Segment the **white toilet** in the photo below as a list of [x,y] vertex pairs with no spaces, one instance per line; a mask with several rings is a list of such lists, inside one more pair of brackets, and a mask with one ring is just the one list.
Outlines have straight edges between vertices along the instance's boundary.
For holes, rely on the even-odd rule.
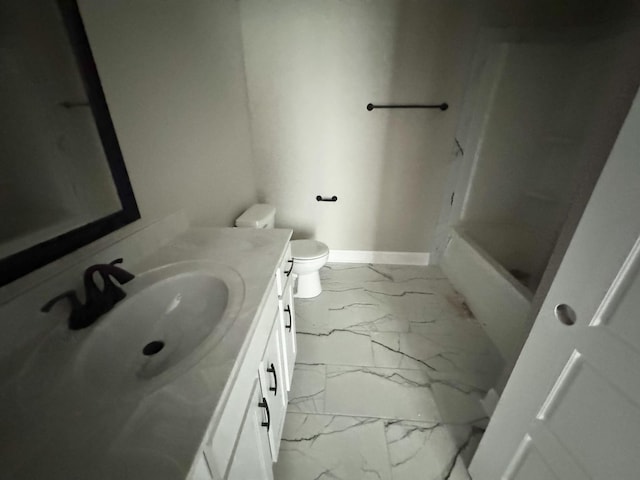
[[[320,294],[322,290],[318,271],[326,264],[329,254],[329,249],[327,245],[315,240],[292,240],[291,246],[293,261],[293,268],[292,272],[296,279],[296,287],[294,296],[298,298],[311,298]],[[267,204],[254,204],[235,220],[236,227],[253,228],[274,228],[275,207]]]

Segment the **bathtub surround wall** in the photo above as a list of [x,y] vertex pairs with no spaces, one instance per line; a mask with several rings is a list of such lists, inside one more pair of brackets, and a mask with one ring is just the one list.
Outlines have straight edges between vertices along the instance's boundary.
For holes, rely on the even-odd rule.
[[[472,77],[474,86],[467,97],[458,136],[465,154],[454,160],[450,188],[455,201],[444,206],[432,259],[441,262],[443,270],[457,289],[465,295],[472,310],[488,330],[507,362],[502,380],[497,387],[501,389],[526,338],[617,134],[640,82],[640,63],[634,50],[640,39],[637,17],[624,22],[597,28],[566,29],[561,33],[503,30],[483,31]],[[516,310],[496,307],[506,300],[519,306]],[[491,296],[486,295],[487,285],[503,285]],[[460,259],[460,252],[472,253],[465,262]]]
[[446,194],[453,202],[444,202],[436,243],[431,249],[433,258],[438,261],[446,244],[449,226],[463,224],[476,240],[509,270],[516,269],[530,273],[529,289],[535,290],[546,267],[555,243],[577,198],[588,196],[626,114],[640,79],[640,63],[633,49],[640,37],[639,21],[636,16],[627,22],[553,33],[536,30],[492,29],[481,32],[457,137],[465,153],[455,158]]
[[[336,250],[427,252],[437,221],[464,84],[475,30],[475,8],[472,1],[456,0],[401,1],[397,0],[300,2],[293,0],[241,0],[243,44],[250,108],[259,199],[278,207],[277,224],[293,228],[298,236],[316,237]],[[447,101],[449,110],[366,110],[367,103],[437,103]],[[339,197],[336,203],[316,202],[316,195]]]
[[[503,60],[495,89],[495,100],[484,114],[486,119],[481,144],[475,152],[476,160],[473,177],[466,194],[460,220],[470,236],[508,270],[522,276],[521,281],[533,291],[537,288],[582,177],[581,170],[592,161],[603,163],[606,156],[595,158],[583,147],[591,138],[604,136],[594,125],[602,127],[602,120],[611,121],[613,115],[593,111],[600,98],[610,96],[609,79],[613,76],[620,81],[619,88],[623,91],[631,78],[619,79],[620,73],[614,70],[617,52],[624,51],[625,44],[617,38],[577,40],[570,37],[556,42],[547,39],[504,43],[497,49]],[[621,123],[612,122],[617,130]]]
[[257,200],[251,159],[252,155],[238,5],[234,0],[171,0],[160,2],[150,0],[97,2],[80,0],[80,8],[124,157],[143,220],[158,218],[183,208],[190,221],[197,225],[231,226],[235,218],[249,205]]

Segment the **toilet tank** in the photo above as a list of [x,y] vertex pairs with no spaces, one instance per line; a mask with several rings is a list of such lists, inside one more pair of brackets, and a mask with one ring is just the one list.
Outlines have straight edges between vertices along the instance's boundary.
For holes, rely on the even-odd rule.
[[267,204],[255,204],[250,207],[241,215],[236,219],[235,224],[236,227],[264,229],[265,228],[273,228],[274,226],[275,213],[276,209],[272,206]]

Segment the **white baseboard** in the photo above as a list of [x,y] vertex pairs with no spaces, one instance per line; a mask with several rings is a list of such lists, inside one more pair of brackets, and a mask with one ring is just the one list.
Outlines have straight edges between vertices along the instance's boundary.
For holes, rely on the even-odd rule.
[[396,252],[374,251],[344,250],[330,250],[328,262],[333,263],[362,263],[385,264],[408,265],[428,265],[430,254],[427,252]]

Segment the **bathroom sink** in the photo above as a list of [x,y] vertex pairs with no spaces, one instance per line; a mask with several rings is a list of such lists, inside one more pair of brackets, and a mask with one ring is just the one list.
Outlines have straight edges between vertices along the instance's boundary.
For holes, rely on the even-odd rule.
[[83,340],[75,365],[75,371],[85,386],[107,393],[122,393],[143,388],[157,388],[193,366],[222,339],[237,315],[244,297],[244,282],[236,271],[224,265],[201,261],[191,261],[172,264],[140,274],[124,288],[128,295],[91,328],[87,338]]

